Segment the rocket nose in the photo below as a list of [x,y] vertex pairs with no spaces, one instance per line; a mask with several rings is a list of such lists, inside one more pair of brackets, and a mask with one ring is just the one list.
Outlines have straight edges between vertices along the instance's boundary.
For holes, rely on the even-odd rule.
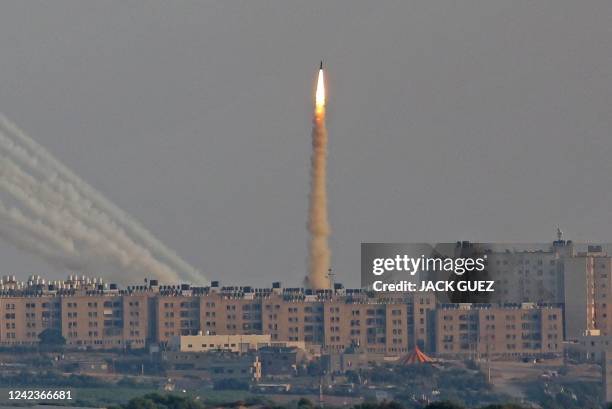
[[320,68],[322,71],[323,67],[323,62],[321,59],[320,64]]

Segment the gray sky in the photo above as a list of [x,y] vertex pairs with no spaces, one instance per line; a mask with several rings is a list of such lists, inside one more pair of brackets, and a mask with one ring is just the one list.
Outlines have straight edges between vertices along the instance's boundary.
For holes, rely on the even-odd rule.
[[[328,71],[329,189],[333,260],[340,281],[358,285],[361,241],[545,241],[553,238],[556,223],[574,240],[610,241],[612,225],[612,1],[532,0],[288,1],[2,1],[0,9],[0,111],[195,266],[223,283],[265,285],[275,280],[297,286],[306,271],[307,243],[306,227],[312,90],[319,59],[324,58]],[[1,273],[65,276],[1,242]]]

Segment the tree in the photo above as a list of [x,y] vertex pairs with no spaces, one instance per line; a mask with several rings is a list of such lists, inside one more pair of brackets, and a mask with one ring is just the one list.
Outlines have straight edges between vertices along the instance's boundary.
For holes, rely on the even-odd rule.
[[368,402],[356,405],[352,408],[357,409],[404,409],[402,405],[395,401],[385,401],[379,402]]
[[224,378],[215,381],[213,385],[213,390],[249,390],[249,383],[243,380],[232,378]]
[[448,402],[444,401],[442,402],[435,402],[430,404],[425,407],[425,409],[465,409],[464,407],[452,402]]
[[126,405],[121,405],[117,408],[126,409],[205,409],[205,406],[201,402],[197,401],[190,397],[186,397],[174,395],[162,395],[155,393],[149,394],[142,397],[132,399]]
[[300,409],[312,409],[315,407],[314,404],[308,399],[303,397],[299,399],[297,403],[297,408]]
[[38,336],[41,345],[46,346],[61,346],[65,345],[66,341],[59,330],[49,328],[42,331]]

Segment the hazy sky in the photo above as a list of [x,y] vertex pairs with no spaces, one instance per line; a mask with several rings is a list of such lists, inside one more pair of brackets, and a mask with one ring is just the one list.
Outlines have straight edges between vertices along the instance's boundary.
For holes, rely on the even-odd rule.
[[[0,111],[196,267],[227,284],[266,285],[277,279],[296,287],[306,271],[308,182],[313,81],[321,57],[328,68],[329,190],[333,264],[340,280],[352,286],[359,283],[360,241],[545,241],[553,238],[556,223],[574,240],[612,241],[612,2],[608,0],[552,0],[244,1],[4,1],[0,5]],[[0,271],[24,276],[33,271],[57,277],[64,275],[1,242]]]

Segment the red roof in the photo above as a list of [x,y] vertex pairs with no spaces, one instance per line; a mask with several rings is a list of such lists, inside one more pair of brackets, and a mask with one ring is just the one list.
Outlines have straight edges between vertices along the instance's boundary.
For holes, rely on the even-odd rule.
[[410,365],[424,363],[429,363],[435,361],[425,354],[416,346],[414,350],[400,359],[398,362],[402,365]]

